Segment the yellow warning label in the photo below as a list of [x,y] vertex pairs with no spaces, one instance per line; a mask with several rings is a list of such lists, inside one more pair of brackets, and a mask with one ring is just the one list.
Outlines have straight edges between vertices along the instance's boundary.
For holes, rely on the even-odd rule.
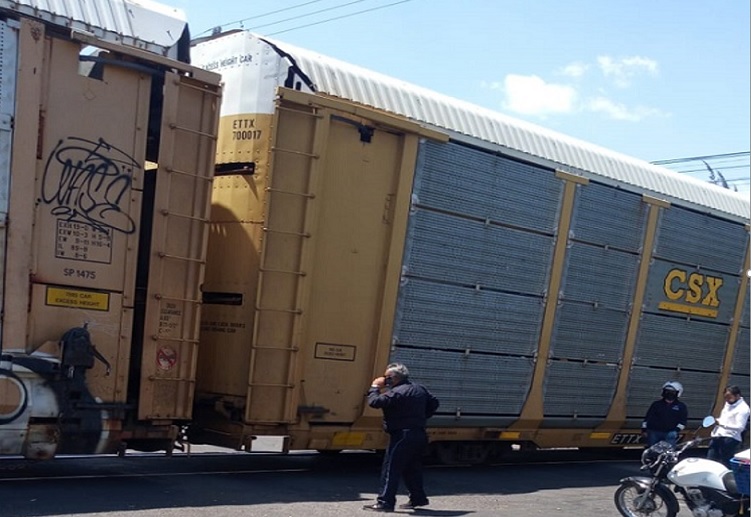
[[91,291],[54,287],[47,287],[46,292],[46,305],[51,306],[65,307],[101,311],[108,311],[110,295],[106,293]]

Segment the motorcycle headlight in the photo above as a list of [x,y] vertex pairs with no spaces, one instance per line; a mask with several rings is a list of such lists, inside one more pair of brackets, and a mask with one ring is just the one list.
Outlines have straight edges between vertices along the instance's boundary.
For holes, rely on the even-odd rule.
[[641,461],[643,465],[650,466],[654,464],[659,458],[663,454],[672,450],[673,450],[673,446],[669,442],[661,441],[644,450],[641,457]]

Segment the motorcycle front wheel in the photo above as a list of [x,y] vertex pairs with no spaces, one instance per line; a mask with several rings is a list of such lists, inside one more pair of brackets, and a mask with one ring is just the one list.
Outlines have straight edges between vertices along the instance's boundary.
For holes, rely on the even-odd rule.
[[649,492],[639,485],[632,482],[625,482],[616,491],[614,495],[614,501],[617,508],[623,517],[675,517],[678,512],[671,503],[660,490],[656,490]]

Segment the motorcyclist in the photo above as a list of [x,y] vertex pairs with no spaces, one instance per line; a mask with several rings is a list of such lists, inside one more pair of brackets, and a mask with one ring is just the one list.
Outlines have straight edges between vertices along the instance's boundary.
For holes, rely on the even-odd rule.
[[679,435],[685,428],[687,422],[688,412],[687,407],[679,398],[683,393],[683,387],[681,383],[676,381],[668,381],[662,385],[662,398],[653,402],[650,406],[642,423],[642,437],[647,440],[647,445],[651,446],[660,441],[665,441],[675,445]]

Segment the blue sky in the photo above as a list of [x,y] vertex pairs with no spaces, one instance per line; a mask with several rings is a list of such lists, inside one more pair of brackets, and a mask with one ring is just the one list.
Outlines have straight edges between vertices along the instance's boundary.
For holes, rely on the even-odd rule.
[[[313,0],[160,0],[185,11],[194,37],[218,25],[228,29],[240,27],[392,76],[649,161],[741,153],[741,157],[707,158],[706,162],[741,192],[749,192],[750,104],[750,9],[748,0],[628,0]],[[669,165],[698,178],[708,179],[708,173],[700,160]]]

